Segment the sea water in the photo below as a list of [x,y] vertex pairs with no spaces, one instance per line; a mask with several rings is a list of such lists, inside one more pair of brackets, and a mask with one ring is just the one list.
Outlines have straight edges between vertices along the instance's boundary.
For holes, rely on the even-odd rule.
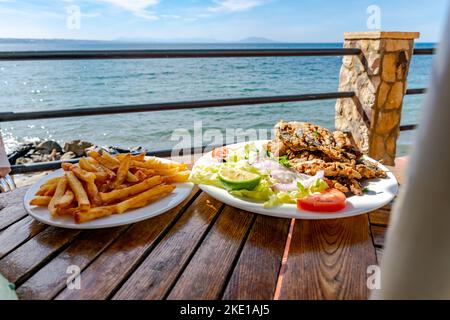
[[[337,91],[342,57],[283,57],[116,60],[44,61],[22,61],[0,62],[0,112],[15,112],[105,106],[212,99],[313,93]],[[62,143],[75,139],[87,140],[100,145],[109,145],[127,148],[141,145],[149,150],[169,149],[178,143],[173,136],[174,129],[183,129],[193,133],[195,123],[201,123],[203,130],[217,129],[223,132],[227,129],[270,129],[279,119],[309,121],[333,129],[335,100],[324,100],[260,105],[157,112],[39,120],[1,123],[1,132],[8,151],[12,150],[21,143],[39,139],[52,139]],[[313,48],[342,48],[342,43],[315,44],[146,44],[106,42],[52,41],[13,41],[0,40],[0,51],[45,50],[181,49],[212,49]],[[409,88],[427,87],[431,71],[432,55],[413,57],[408,79]],[[405,97],[402,124],[418,123],[422,107],[423,94]],[[407,153],[414,135],[414,131],[403,133],[399,140],[398,155]],[[418,43],[416,47],[433,47],[433,44]]]

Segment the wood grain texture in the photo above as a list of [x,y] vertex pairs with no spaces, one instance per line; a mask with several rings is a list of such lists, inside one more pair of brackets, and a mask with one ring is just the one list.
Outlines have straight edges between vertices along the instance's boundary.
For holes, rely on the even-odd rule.
[[384,246],[385,238],[385,236],[387,229],[388,228],[380,226],[372,225],[371,228],[372,235],[373,239],[373,243],[377,246]]
[[114,296],[113,299],[162,299],[165,295],[195,250],[197,245],[201,242],[211,223],[220,211],[223,205],[218,201],[210,197],[204,193],[201,194],[176,223],[156,247],[146,258]]
[[[86,231],[81,234],[79,238],[25,282],[16,290],[20,299],[51,299],[57,295],[65,286],[70,273],[67,272],[69,266],[76,266],[82,270],[116,238],[122,232],[129,226],[121,226],[121,227],[102,229],[91,231]],[[80,278],[81,280],[80,285],[84,286],[84,279]]]
[[291,220],[289,219],[274,218],[261,215],[258,215],[243,249],[223,296],[223,299],[232,300],[248,299],[253,300],[266,300],[273,299],[287,237]]
[[41,223],[29,216],[24,218],[13,224],[8,227],[0,233],[0,259],[6,255],[15,248],[37,234],[46,228],[47,226]]
[[382,226],[386,226],[389,224],[390,214],[392,207],[392,203],[389,204],[379,209],[373,211],[369,213],[369,220],[371,224],[379,225]]
[[0,230],[5,228],[27,215],[23,205],[23,199],[28,187],[22,187],[14,190],[10,192],[0,194]]
[[282,284],[280,299],[368,299],[368,290],[366,285],[367,275],[367,266],[376,264],[376,258],[375,251],[369,231],[369,222],[366,214],[353,217],[329,220],[297,220],[294,229],[290,253],[287,261],[287,265]]
[[198,188],[194,188],[190,196],[182,203],[178,206],[161,215],[135,224],[124,233],[115,241],[90,265],[81,274],[83,285],[80,290],[71,290],[65,289],[55,298],[60,300],[67,299],[86,299],[90,300],[107,299],[114,291],[118,285],[122,283],[139,263],[146,254],[154,245],[157,240],[165,233],[172,223],[186,207],[199,193]]
[[166,299],[210,300],[220,298],[229,274],[233,268],[241,247],[245,241],[248,234],[249,229],[254,221],[255,215],[251,213],[226,206],[214,225],[190,261]]
[[49,227],[23,244],[0,260],[0,271],[9,281],[18,285],[40,267],[44,264],[63,247],[75,238],[80,232],[79,230],[64,229],[51,227]]

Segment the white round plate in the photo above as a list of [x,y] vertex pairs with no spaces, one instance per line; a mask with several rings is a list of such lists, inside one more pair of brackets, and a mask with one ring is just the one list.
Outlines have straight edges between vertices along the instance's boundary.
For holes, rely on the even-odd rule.
[[[285,204],[270,208],[264,208],[263,203],[243,198],[233,196],[223,189],[214,186],[206,185],[198,185],[202,190],[218,200],[228,205],[244,210],[255,213],[284,218],[307,219],[331,219],[349,217],[369,212],[377,209],[387,204],[396,196],[398,189],[398,183],[394,175],[384,166],[369,157],[364,158],[375,163],[383,170],[387,172],[387,177],[368,180],[363,183],[363,186],[368,188],[368,192],[360,196],[355,195],[347,198],[347,204],[345,209],[335,213],[320,213],[297,209],[296,204]],[[193,170],[194,171],[196,166],[209,163],[212,160],[211,151],[202,156],[195,164]],[[230,149],[237,148],[249,142],[245,142],[226,146]],[[258,147],[268,142],[264,140],[254,142]]]
[[[43,207],[31,206],[29,203],[39,189],[40,186],[48,180],[55,177],[63,175],[63,170],[59,169],[42,178],[28,189],[24,197],[24,205],[27,212],[33,217],[42,223],[62,228],[77,229],[96,229],[112,227],[134,223],[154,217],[163,213],[175,207],[187,198],[193,189],[193,183],[177,183],[174,191],[165,197],[147,206],[140,208],[128,211],[122,214],[116,214],[83,223],[76,223],[72,217],[62,217],[52,218],[47,208]],[[169,160],[159,158],[159,160],[167,162]]]

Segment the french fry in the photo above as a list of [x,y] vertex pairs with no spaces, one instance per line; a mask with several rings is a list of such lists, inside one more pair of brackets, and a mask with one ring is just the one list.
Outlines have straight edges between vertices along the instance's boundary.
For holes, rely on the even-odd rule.
[[120,165],[116,174],[116,177],[114,181],[111,186],[113,188],[111,189],[115,189],[119,186],[126,180],[129,170],[131,162],[131,154],[127,154],[124,158],[120,163]]
[[80,168],[86,171],[93,172],[97,172],[98,170],[98,168],[92,164],[92,163],[88,161],[86,157],[82,157],[81,159],[80,157],[79,164]]
[[96,160],[98,163],[111,170],[113,170],[117,169],[120,164],[120,163],[118,160],[111,156],[112,159],[115,159],[112,161],[103,154],[107,152],[105,152],[101,155],[96,151],[93,150],[88,152],[88,156],[89,156]]
[[142,181],[144,180],[148,177],[142,170],[139,170],[134,173],[134,175],[140,180],[138,181]]
[[173,168],[159,169],[160,168],[152,170],[156,173],[155,174],[163,176],[167,176],[177,174],[175,173],[179,172],[179,168],[177,167],[171,167]]
[[80,158],[79,163],[80,168],[86,171],[94,173],[96,177],[96,181],[101,182],[99,183],[104,183],[109,179],[111,179],[113,175],[103,170],[104,169],[97,166],[96,166],[87,160],[87,158],[83,157],[84,158]]
[[54,193],[55,188],[56,190],[56,184],[49,184],[47,185],[42,185],[38,191],[37,191],[35,195],[39,196],[43,196],[46,195],[47,192],[52,193],[52,192]]
[[101,154],[101,158],[103,158],[105,162],[109,162],[110,164],[114,166],[118,166],[120,165],[120,161],[113,156],[109,153],[107,151],[103,150]]
[[96,176],[95,174],[84,170],[77,166],[73,166],[71,169],[71,170],[79,179],[87,182],[94,183]]
[[56,204],[64,195],[67,188],[68,181],[66,177],[62,177],[58,182],[54,195],[50,201],[48,205],[48,209],[52,217],[57,215],[57,211]]
[[89,195],[89,198],[93,206],[100,206],[102,201],[101,200],[97,186],[94,182],[95,181],[87,181],[85,182],[87,194]]
[[146,191],[126,200],[116,204],[117,209],[117,213],[122,213],[130,209],[142,207],[146,205],[150,202],[152,202],[166,194],[172,192],[176,187],[172,185],[158,185]]
[[45,207],[47,207],[50,202],[52,198],[51,196],[37,196],[30,201],[30,205]]
[[65,175],[69,184],[71,188],[74,193],[78,203],[78,207],[82,210],[86,210],[90,208],[90,202],[88,196],[81,183],[72,171],[67,171]]
[[67,207],[69,208],[64,208],[58,209],[57,215],[58,214],[60,216],[73,216],[76,214],[74,213],[80,210],[80,209],[76,207]]
[[133,174],[129,171],[127,172],[126,181],[129,182],[134,183],[139,182],[139,179]]
[[113,206],[108,206],[98,207],[92,208],[86,211],[82,211],[78,209],[74,211],[73,215],[76,223],[82,223],[103,217],[111,215],[116,213],[117,209],[116,206],[112,205]]
[[53,184],[57,184],[59,180],[62,177],[54,177],[56,178],[52,178],[46,181],[43,185]]
[[160,176],[154,176],[139,183],[126,188],[114,190],[110,192],[106,193],[100,193],[100,197],[103,203],[110,203],[117,200],[121,200],[140,193],[162,183],[162,180]]
[[[145,161],[145,153],[143,153],[136,155],[132,155],[132,160],[135,161],[141,162]],[[121,153],[123,154],[119,154],[115,157],[120,161],[122,161],[127,154]]]
[[168,194],[174,190],[175,186],[165,185],[159,185],[135,196],[131,198],[114,205],[92,208],[84,212],[80,210],[76,211],[74,216],[77,223],[81,223],[85,222],[102,217],[108,216],[114,214],[120,214],[130,209],[133,209],[145,206],[151,203],[160,199]]
[[168,184],[175,183],[181,183],[186,182],[189,180],[190,172],[189,170],[185,170],[187,171],[182,171],[170,176],[163,177],[164,182]]
[[[67,189],[62,197],[57,200],[55,204],[55,207],[58,209],[61,209],[69,207],[72,203],[74,199],[74,193],[69,189]],[[58,210],[58,214],[59,214],[59,210]]]
[[186,170],[186,164],[181,164],[173,162],[162,162],[158,160],[155,160],[155,158],[151,158],[151,159],[144,161],[145,162],[132,161],[132,166],[142,168],[144,168],[156,170],[163,170],[172,168],[176,168],[180,171]]

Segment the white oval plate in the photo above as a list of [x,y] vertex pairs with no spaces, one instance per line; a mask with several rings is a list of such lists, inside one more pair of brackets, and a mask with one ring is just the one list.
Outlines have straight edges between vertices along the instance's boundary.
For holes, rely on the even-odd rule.
[[[96,229],[112,227],[134,223],[154,217],[163,213],[175,207],[187,198],[190,194],[193,188],[193,183],[177,183],[174,191],[165,197],[147,206],[140,208],[128,211],[122,214],[116,214],[79,224],[75,222],[73,218],[69,217],[62,217],[52,218],[47,208],[43,207],[31,206],[29,203],[39,189],[41,185],[50,179],[58,176],[62,176],[63,170],[59,169],[42,178],[28,189],[24,197],[24,206],[27,212],[33,217],[42,223],[57,227],[72,229]],[[168,162],[167,159],[158,158],[159,160]]]
[[[198,185],[202,190],[218,200],[228,205],[244,210],[255,213],[284,218],[307,219],[331,219],[349,217],[369,212],[377,209],[389,203],[396,195],[398,191],[398,183],[394,175],[384,166],[369,157],[364,158],[375,163],[383,170],[387,173],[388,177],[368,180],[363,183],[363,186],[368,188],[369,192],[360,196],[351,196],[347,198],[347,204],[345,209],[335,213],[320,213],[297,209],[296,205],[292,204],[285,204],[270,208],[264,208],[263,203],[230,195],[226,190],[214,186],[206,185]],[[202,156],[194,165],[193,172],[197,165],[206,164],[212,160],[211,151]],[[230,148],[236,148],[250,142],[244,142],[227,146]],[[269,141],[261,140],[263,141],[255,141],[256,146],[261,146]]]

